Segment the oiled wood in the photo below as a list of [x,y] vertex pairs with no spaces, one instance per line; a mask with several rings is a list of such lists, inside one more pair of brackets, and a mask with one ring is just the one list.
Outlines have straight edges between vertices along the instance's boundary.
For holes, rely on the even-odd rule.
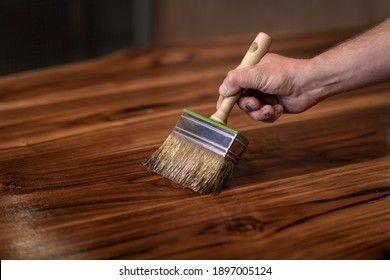
[[[390,84],[384,84],[333,97],[301,115],[286,115],[274,124],[255,123],[235,107],[228,125],[241,131],[252,141],[235,171],[235,177],[219,196],[200,196],[146,170],[141,162],[158,147],[171,131],[183,108],[188,108],[205,115],[213,114],[219,85],[227,72],[238,64],[252,39],[248,37],[234,41],[219,41],[192,46],[156,48],[145,50],[127,50],[93,61],[4,77],[0,81],[0,259],[310,259],[382,259],[390,256],[390,144]],[[352,34],[348,33],[328,33],[294,39],[276,40],[270,51],[298,57],[310,56]]]

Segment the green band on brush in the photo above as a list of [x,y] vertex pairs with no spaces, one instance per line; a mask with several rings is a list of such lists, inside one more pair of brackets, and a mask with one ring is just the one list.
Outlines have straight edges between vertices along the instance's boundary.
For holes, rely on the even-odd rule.
[[222,128],[223,129],[230,131],[238,135],[239,135],[247,141],[249,141],[249,139],[244,135],[240,132],[229,127],[225,125],[210,118],[205,117],[188,109],[184,109],[183,111],[194,116],[203,120],[214,124]]

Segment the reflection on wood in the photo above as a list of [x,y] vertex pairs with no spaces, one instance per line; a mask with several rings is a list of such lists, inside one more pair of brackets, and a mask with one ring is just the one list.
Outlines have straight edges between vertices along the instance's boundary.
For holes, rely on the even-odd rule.
[[[229,126],[241,131],[252,141],[235,171],[235,177],[219,196],[200,196],[150,172],[142,166],[142,161],[162,144],[185,107],[204,115],[213,113],[219,85],[229,69],[234,68],[247,48],[248,39],[235,42],[214,42],[207,46],[203,45],[124,51],[93,61],[0,78],[0,255],[2,259],[122,259],[380,259],[389,257],[390,243],[390,195],[389,174],[390,84],[383,84],[328,99],[302,115],[284,115],[281,120],[273,124],[254,123],[235,107]],[[297,57],[310,56],[326,48],[350,34],[339,33],[276,41],[270,51]]]

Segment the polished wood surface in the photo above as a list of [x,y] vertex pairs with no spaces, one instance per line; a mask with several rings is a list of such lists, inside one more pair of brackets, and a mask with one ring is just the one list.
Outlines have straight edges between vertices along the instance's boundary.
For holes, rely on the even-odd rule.
[[[242,132],[252,141],[235,171],[235,177],[219,196],[203,196],[196,194],[150,172],[143,167],[142,161],[158,148],[171,131],[184,107],[206,116],[213,114],[219,85],[227,72],[239,63],[253,37],[242,37],[178,47],[161,47],[139,50],[125,50],[96,60],[0,78],[0,259],[384,259],[390,256],[390,84],[383,84],[336,96],[300,115],[285,115],[274,124],[255,123],[235,107],[228,125]],[[296,57],[308,57],[351,35],[347,32],[331,32],[312,36],[275,40],[270,51]]]

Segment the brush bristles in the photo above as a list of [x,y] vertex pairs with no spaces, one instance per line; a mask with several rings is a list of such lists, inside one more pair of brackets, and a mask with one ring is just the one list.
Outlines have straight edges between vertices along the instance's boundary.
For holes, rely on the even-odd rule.
[[216,154],[199,145],[193,143],[185,138],[170,134],[158,150],[145,161],[144,165],[152,171],[200,194],[217,194],[221,192],[223,186],[232,176],[234,165],[231,161],[227,160],[223,157]]

